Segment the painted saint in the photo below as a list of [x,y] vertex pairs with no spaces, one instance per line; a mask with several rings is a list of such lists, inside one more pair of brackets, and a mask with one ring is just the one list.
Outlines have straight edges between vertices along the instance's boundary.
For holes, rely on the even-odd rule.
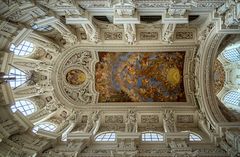
[[78,69],[75,69],[71,70],[67,73],[66,78],[67,82],[72,85],[80,85],[84,83],[86,79],[86,76],[84,72]]

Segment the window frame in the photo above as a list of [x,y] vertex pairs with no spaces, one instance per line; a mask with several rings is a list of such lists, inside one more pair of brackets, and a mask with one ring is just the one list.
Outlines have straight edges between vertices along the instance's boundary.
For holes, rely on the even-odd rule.
[[[27,83],[29,79],[29,75],[24,71],[14,67],[13,67],[9,70],[8,75],[17,78],[14,80],[8,80],[8,82],[11,88],[14,89],[15,89]],[[11,71],[13,70],[14,72],[12,73]]]
[[[39,26],[36,24],[32,24],[31,27],[32,29],[40,32],[51,32],[54,28],[50,25]],[[49,28],[50,28],[50,29],[49,30]]]
[[222,54],[225,60],[227,60],[227,62],[234,63],[235,62],[239,62],[240,60],[240,50],[239,52],[238,48],[233,48],[231,49],[225,49]]
[[[10,107],[13,113],[14,112],[18,111],[20,112],[25,116],[29,116],[38,111],[36,110],[38,109],[35,103],[32,101],[28,99],[23,99],[21,100],[15,101],[14,105],[10,105],[12,106]],[[22,105],[18,107],[17,108],[16,104],[18,102]],[[31,110],[35,110],[29,114],[27,112],[28,111]],[[28,105],[28,107],[27,111],[25,110],[27,109],[23,107],[25,106]],[[34,106],[31,108],[30,109],[29,105],[30,105]],[[20,102],[25,102],[25,103],[24,105]],[[21,109],[18,108],[23,108],[23,112]]]
[[[10,45],[9,50],[15,55],[21,57],[27,57],[34,53],[35,49],[35,45],[33,43],[26,40],[22,41],[18,46],[15,46],[12,42]],[[31,49],[31,51],[28,50]],[[23,55],[21,54],[22,52],[23,54]],[[20,52],[17,52],[18,51]]]
[[[189,137],[189,142],[202,142],[203,141],[203,137],[200,135],[194,132],[189,132],[188,139]],[[200,140],[195,140],[198,139]],[[195,136],[195,137],[194,138],[194,136]],[[195,138],[196,137],[198,138]]]
[[[142,132],[141,135],[141,142],[148,142],[153,143],[158,142],[156,143],[160,142],[164,142],[165,140],[164,133],[155,131],[144,131],[146,132]],[[143,136],[146,136],[145,134],[150,134],[150,138],[146,138],[146,137],[143,138]],[[157,137],[158,138],[154,138],[152,137],[153,135]],[[154,139],[159,139],[157,140],[152,140]],[[151,140],[146,140],[146,139],[150,139]]]
[[[56,132],[58,126],[54,123],[47,121],[43,122],[42,122],[35,125],[34,126],[32,130],[33,133],[38,134],[36,133],[40,130],[39,129],[43,130],[47,132],[54,132],[52,133]],[[55,127],[54,130],[46,130],[43,128],[38,126],[41,125],[46,125],[47,124]],[[49,126],[48,126],[44,128],[49,128]],[[39,127],[36,129],[34,128]]]
[[[100,142],[107,143],[105,142],[109,143],[112,142],[116,142],[117,138],[117,133],[114,131],[108,131],[104,132],[101,132],[97,134],[94,138],[94,141],[98,143],[102,143]],[[103,140],[104,138],[107,134],[110,134],[108,138],[108,140]],[[100,139],[102,140],[96,140],[100,137],[98,136],[102,136],[102,135],[104,136]],[[114,139],[115,140],[110,140],[110,139]],[[113,137],[115,138],[112,138]]]
[[[231,90],[227,92],[226,92],[223,97],[223,100],[224,104],[233,106],[238,107],[240,107],[240,92],[239,91]],[[237,93],[236,99],[234,101],[234,98],[232,96],[227,98],[227,101],[226,98],[230,93]]]

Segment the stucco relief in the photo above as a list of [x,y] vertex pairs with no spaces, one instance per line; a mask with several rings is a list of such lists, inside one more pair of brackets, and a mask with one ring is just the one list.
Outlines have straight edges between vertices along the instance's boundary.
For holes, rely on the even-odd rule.
[[124,121],[123,120],[123,116],[121,115],[106,115],[105,118],[105,123],[123,123]]
[[193,115],[177,115],[177,123],[193,123],[194,122]]
[[158,40],[159,33],[157,32],[140,32],[140,40]]
[[132,110],[129,110],[127,114],[126,120],[125,123],[125,132],[137,132],[137,125],[136,112]]
[[159,123],[159,116],[157,115],[142,115],[141,118],[141,122],[144,123]]
[[175,122],[174,117],[174,111],[170,110],[165,110],[163,117],[163,121],[164,131],[167,132],[175,132],[177,131]]
[[104,39],[107,40],[122,40],[122,32],[104,32]]
[[224,86],[225,78],[225,72],[223,67],[221,63],[222,62],[220,62],[217,60],[215,60],[214,66],[213,68],[214,72],[213,70],[214,75],[213,80],[214,78],[214,90],[215,94],[217,94],[221,91]]
[[[98,60],[96,55],[95,52],[88,51],[84,50],[80,50],[77,48],[73,48],[75,49],[65,50],[69,53],[62,54],[62,57],[61,55],[62,60],[61,65],[56,65],[56,66],[58,73],[55,77],[56,81],[56,85],[60,88],[61,93],[57,93],[59,94],[60,101],[63,100],[62,102],[71,102],[71,105],[79,106],[83,105],[92,104],[97,100],[97,94],[94,89],[94,82],[95,84],[94,77],[91,75],[94,73],[94,69],[95,63]],[[68,104],[70,103],[65,103]]]
[[188,39],[186,40],[193,39],[194,35],[193,37],[193,32],[189,32],[185,31],[187,32],[181,31],[182,32],[178,31],[180,32],[177,31],[176,34],[176,39],[178,40],[182,40],[180,39],[184,40]]

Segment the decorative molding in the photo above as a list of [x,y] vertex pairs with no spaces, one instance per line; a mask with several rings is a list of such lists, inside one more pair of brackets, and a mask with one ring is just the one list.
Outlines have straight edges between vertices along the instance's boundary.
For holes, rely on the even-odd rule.
[[123,120],[123,116],[121,115],[106,115],[105,118],[105,123],[123,123],[124,121]]
[[[56,93],[58,97],[59,94],[60,101],[71,106],[79,106],[77,107],[85,106],[87,105],[96,103],[98,99],[98,94],[95,90],[95,79],[93,75],[95,72],[95,65],[97,61],[98,63],[98,57],[96,53],[97,52],[81,49],[77,48],[79,47],[76,47],[66,50],[69,53],[63,53],[63,55],[61,55],[61,64],[57,65],[60,66],[56,69],[58,74],[54,76],[56,80],[54,84],[57,88],[56,89],[60,91],[60,93]],[[72,78],[74,78],[75,77],[71,75],[78,75],[82,77],[83,81],[81,82],[76,82],[74,83]],[[74,85],[77,83],[79,85]],[[60,64],[59,60],[58,61]],[[64,98],[65,100],[62,99]]]
[[177,123],[193,123],[194,121],[193,115],[177,115]]
[[169,133],[173,132],[177,132],[175,120],[174,115],[174,111],[172,110],[165,110],[164,114],[163,115],[163,121],[164,131],[168,133],[171,132]]
[[24,129],[24,131],[29,130],[27,129],[33,128],[33,125],[30,121],[30,120],[25,117],[20,111],[17,111],[13,114],[15,118]]
[[141,123],[159,123],[159,116],[157,115],[141,115]]
[[104,40],[122,40],[122,32],[104,32]]
[[184,32],[176,31],[175,35],[176,34],[175,36],[177,37],[175,37],[177,41],[178,40],[190,40],[194,39],[194,37],[193,32]]
[[12,45],[13,43],[15,47],[18,47],[29,35],[29,34],[34,30],[30,29],[23,28],[17,35],[14,39],[13,38]]
[[140,40],[158,40],[159,39],[158,35],[159,37],[159,32],[140,32]]

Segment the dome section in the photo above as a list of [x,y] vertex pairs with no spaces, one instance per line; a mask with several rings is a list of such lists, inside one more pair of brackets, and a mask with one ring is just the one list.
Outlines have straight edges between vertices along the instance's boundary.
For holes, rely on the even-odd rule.
[[[239,92],[240,86],[240,41],[238,40],[239,41],[232,42],[225,46],[218,56],[218,64],[215,64],[215,68],[219,73],[218,73],[221,78],[221,87],[220,86],[216,86],[216,81],[215,84],[215,88],[218,87],[218,92],[216,93],[221,102],[229,109],[232,110],[232,109],[238,112],[240,112],[240,105],[239,107],[240,99],[240,90]],[[223,78],[223,73],[225,73],[225,81]],[[219,71],[221,64],[222,66],[221,72]],[[215,72],[214,77],[216,76],[217,72],[216,74]],[[220,81],[218,81],[219,85],[220,83],[219,84]]]

